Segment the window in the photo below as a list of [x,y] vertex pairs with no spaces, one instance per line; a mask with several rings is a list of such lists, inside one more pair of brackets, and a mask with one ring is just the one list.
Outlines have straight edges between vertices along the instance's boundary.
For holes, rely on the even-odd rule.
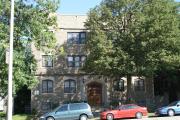
[[67,40],[69,44],[84,44],[86,39],[86,33],[84,32],[69,32],[67,35],[67,39],[69,40]]
[[61,112],[69,110],[68,109],[68,105],[67,104],[62,106],[56,111]]
[[65,80],[64,83],[64,93],[75,93],[76,91],[76,84],[75,80],[69,79],[70,80]]
[[52,107],[51,102],[43,102],[41,108],[42,110],[47,111],[51,110],[51,105]]
[[82,109],[88,109],[88,105],[86,104],[79,104],[79,108]]
[[73,103],[75,104],[70,104],[70,110],[77,110],[84,109],[88,109],[88,105],[86,104],[79,103],[77,104]]
[[53,67],[53,59],[51,55],[43,55],[42,58],[42,66],[45,67]]
[[51,80],[43,80],[42,83],[42,92],[45,93],[52,93],[53,91],[53,81]]
[[79,110],[79,105],[77,104],[70,104],[70,110]]
[[125,110],[134,109],[138,107],[139,106],[133,105],[125,105],[120,108],[121,109]]
[[122,79],[114,81],[114,90],[117,91],[124,91],[124,81],[125,80]]
[[82,67],[84,65],[86,58],[86,56],[82,55],[71,55],[73,56],[68,56],[68,60],[67,58],[68,62],[68,67]]
[[145,89],[144,83],[144,79],[136,79],[134,83],[135,90],[138,91],[144,91]]

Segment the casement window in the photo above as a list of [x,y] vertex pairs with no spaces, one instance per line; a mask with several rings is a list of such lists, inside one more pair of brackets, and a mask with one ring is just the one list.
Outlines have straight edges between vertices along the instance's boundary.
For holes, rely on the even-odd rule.
[[69,80],[65,80],[64,83],[64,93],[75,93],[76,91],[76,81],[71,79],[67,79]]
[[84,32],[68,32],[67,35],[67,40],[68,44],[84,44],[86,39],[86,33]]
[[136,79],[134,82],[134,87],[136,91],[144,91],[145,90],[144,79]]
[[69,56],[68,55],[67,60],[68,67],[82,67],[84,65],[86,58],[86,56],[82,55],[71,55],[73,56]]
[[43,55],[42,58],[42,66],[45,67],[53,67],[53,59],[52,55]]
[[53,91],[53,81],[51,80],[43,80],[42,83],[42,93],[52,93]]
[[114,83],[114,90],[117,91],[124,91],[124,80],[122,79],[118,80],[115,80]]
[[50,111],[52,108],[52,103],[50,102],[42,102],[41,109],[44,111]]

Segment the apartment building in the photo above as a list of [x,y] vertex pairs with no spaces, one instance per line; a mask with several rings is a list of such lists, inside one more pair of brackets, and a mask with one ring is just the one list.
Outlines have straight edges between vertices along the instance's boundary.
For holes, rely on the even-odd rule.
[[[35,109],[41,112],[46,112],[63,103],[71,101],[84,101],[88,102],[92,106],[107,106],[116,102],[126,103],[127,99],[127,81],[125,77],[121,78],[116,78],[106,77],[102,75],[91,75],[82,71],[81,69],[86,59],[87,55],[85,48],[85,43],[87,35],[87,30],[84,26],[85,21],[86,23],[87,16],[83,15],[58,15],[57,18],[58,26],[57,30],[53,31],[57,39],[57,52],[53,55],[44,53],[43,51],[39,51],[32,45],[32,49],[38,64],[37,75],[39,82],[38,86],[34,88],[31,92],[31,109],[33,110]],[[132,77],[132,84],[131,91],[132,99],[131,101],[140,105],[151,106],[154,98],[154,88],[152,79],[146,79],[143,77]],[[65,52],[62,54],[62,47]]]

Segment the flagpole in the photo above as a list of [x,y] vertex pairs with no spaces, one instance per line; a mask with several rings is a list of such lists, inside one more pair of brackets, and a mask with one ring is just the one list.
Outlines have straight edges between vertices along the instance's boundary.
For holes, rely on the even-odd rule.
[[12,115],[13,109],[12,105],[13,107],[13,100],[12,93],[13,89],[12,91],[13,86],[12,88],[13,84],[13,40],[14,24],[14,0],[11,0],[11,13],[10,17],[11,15],[10,20],[10,41],[9,45],[10,43],[9,54],[9,65],[8,80],[8,107],[7,116],[7,120],[12,120]]

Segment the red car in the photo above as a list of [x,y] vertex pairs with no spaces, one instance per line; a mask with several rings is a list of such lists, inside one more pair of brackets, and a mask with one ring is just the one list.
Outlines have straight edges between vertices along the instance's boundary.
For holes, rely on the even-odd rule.
[[141,119],[143,115],[144,116],[148,116],[147,115],[148,112],[146,107],[141,107],[137,105],[133,104],[129,104],[125,105],[122,105],[117,108],[118,109],[104,111],[100,113],[101,120],[112,120],[122,118],[134,118]]

